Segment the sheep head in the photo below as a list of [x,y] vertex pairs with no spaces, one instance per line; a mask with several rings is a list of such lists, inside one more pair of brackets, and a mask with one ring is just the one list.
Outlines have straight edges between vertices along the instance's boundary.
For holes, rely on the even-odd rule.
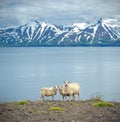
[[64,81],[64,86],[67,87],[68,87],[69,83],[72,83],[69,81]]

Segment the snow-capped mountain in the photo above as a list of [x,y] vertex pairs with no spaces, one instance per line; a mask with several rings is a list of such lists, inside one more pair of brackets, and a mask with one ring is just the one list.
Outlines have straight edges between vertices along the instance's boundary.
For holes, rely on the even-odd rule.
[[85,46],[89,45],[102,46],[108,46],[115,45],[120,46],[120,23],[118,20],[114,19],[100,19],[99,21],[93,24],[81,23],[75,23],[70,27],[59,26],[43,22],[34,21],[25,25],[23,25],[16,27],[1,28],[0,31],[0,46]]
[[26,24],[27,25],[23,25],[18,27],[11,27],[3,29],[0,30],[0,45],[3,46],[8,46],[6,45],[11,46],[35,46],[44,45],[53,40],[63,33],[67,32],[61,27],[56,27],[58,26],[54,25],[47,23],[34,21],[34,22]]
[[98,22],[85,28],[82,30],[77,29],[77,32],[76,29],[73,29],[67,33],[61,41],[61,43],[65,43],[67,41],[68,43],[68,41],[75,45],[111,45],[120,44],[120,22],[115,19],[100,19]]

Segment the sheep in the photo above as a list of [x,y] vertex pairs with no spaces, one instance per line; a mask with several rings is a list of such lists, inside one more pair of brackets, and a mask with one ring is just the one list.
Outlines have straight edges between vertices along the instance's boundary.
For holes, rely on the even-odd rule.
[[79,95],[78,96],[78,100],[79,99],[80,91],[80,85],[77,83],[72,83],[68,81],[65,81],[64,84],[65,87],[69,87],[72,91],[73,89],[73,98],[75,101],[75,94]]
[[46,87],[42,88],[41,91],[41,99],[42,97],[44,101],[44,97],[47,96],[52,96],[52,100],[54,100],[54,95],[58,94],[57,93],[57,86],[53,86],[55,87],[49,87],[51,88]]
[[71,97],[70,96],[70,94],[67,87],[63,86],[58,86],[58,89],[61,96],[62,94],[62,98],[64,102],[64,97],[67,96]]
[[59,91],[60,95],[62,95],[63,100],[64,102],[64,97],[67,96],[69,96],[69,101],[71,96],[74,98],[75,96],[74,97],[75,93],[74,95],[74,89],[68,86],[67,87],[63,85],[64,86],[58,86]]

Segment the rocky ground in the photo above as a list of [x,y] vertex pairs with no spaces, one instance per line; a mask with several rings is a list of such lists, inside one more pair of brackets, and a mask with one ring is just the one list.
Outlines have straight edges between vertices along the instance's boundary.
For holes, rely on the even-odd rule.
[[[17,103],[19,102],[4,103],[0,103],[0,122],[120,122],[120,103],[114,102],[113,101],[114,106],[108,107],[95,107],[91,105],[96,101],[88,100],[90,101],[78,101],[74,102],[66,101],[30,101],[27,103],[23,104]],[[59,108],[58,110],[56,109]],[[58,108],[55,108],[56,107]]]

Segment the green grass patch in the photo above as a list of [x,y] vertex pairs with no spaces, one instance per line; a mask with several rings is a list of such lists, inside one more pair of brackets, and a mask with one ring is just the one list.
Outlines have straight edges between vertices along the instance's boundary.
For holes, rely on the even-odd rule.
[[114,104],[109,102],[99,101],[100,102],[96,102],[92,104],[92,106],[97,107],[109,107],[114,106]]
[[16,103],[19,105],[29,104],[29,101],[27,100],[21,100]]
[[51,111],[63,111],[64,109],[65,108],[56,107],[52,107],[48,109]]

